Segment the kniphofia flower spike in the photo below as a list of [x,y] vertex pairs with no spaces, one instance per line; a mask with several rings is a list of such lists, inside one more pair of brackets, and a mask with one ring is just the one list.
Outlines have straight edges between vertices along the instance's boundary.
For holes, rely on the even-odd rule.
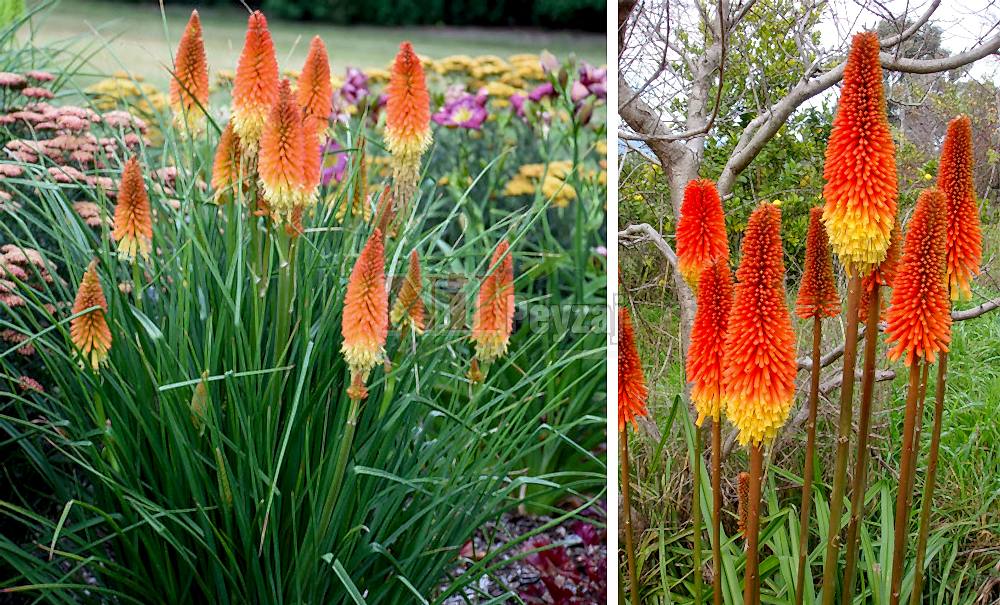
[[896,345],[888,351],[888,358],[894,362],[905,355],[904,362],[908,367],[921,358],[933,364],[938,352],[947,352],[950,339],[951,318],[945,265],[946,233],[946,202],[944,194],[936,187],[922,191],[908,225],[902,255],[894,282],[890,306],[887,312],[887,341]]
[[200,130],[209,101],[209,79],[201,26],[198,10],[193,10],[188,23],[179,43],[174,61],[174,72],[170,84],[170,105],[174,115],[175,123],[182,134],[189,131],[194,132]]
[[390,320],[395,325],[406,324],[418,334],[423,333],[425,326],[425,308],[421,296],[422,290],[420,265],[418,252],[414,250],[410,254],[408,270],[391,311]]
[[121,178],[115,210],[112,236],[118,244],[119,258],[132,261],[138,253],[147,258],[151,249],[152,229],[150,202],[137,159],[133,157],[126,162]]
[[279,73],[273,42],[267,26],[267,20],[261,12],[256,11],[249,16],[244,47],[239,60],[232,94],[233,100],[233,121],[236,132],[239,136],[246,153],[253,155],[256,151],[265,120],[278,97]]
[[619,340],[618,349],[618,428],[619,432],[625,430],[626,423],[631,423],[635,426],[637,417],[648,415],[646,406],[648,394],[643,371],[636,344],[634,330],[630,314],[627,307],[621,306],[618,311]]
[[972,296],[970,283],[973,277],[979,273],[979,266],[982,259],[982,239],[977,205],[975,197],[972,168],[973,162],[971,119],[965,115],[960,115],[949,123],[942,149],[938,178],[938,186],[945,195],[947,212],[946,256],[948,281],[952,300],[969,300]]
[[305,142],[301,115],[298,107],[291,96],[290,85],[287,79],[280,82],[278,99],[272,108],[267,121],[264,125],[260,140],[260,151],[258,161],[258,171],[262,188],[273,219],[280,223],[291,218],[294,208],[305,204],[307,200],[307,187],[305,181]]
[[322,156],[321,141],[327,127],[332,108],[332,89],[327,51],[320,37],[315,35],[311,43],[309,52],[297,83],[297,101],[301,109],[304,123],[303,133],[305,150],[304,155],[305,166],[304,176],[308,197],[312,199],[320,185]]
[[239,137],[234,130],[233,123],[229,122],[221,134],[214,158],[213,165],[211,185],[214,192],[214,202],[219,203],[230,200],[238,193],[237,188],[240,176],[242,152]]
[[691,398],[698,413],[696,425],[700,427],[707,416],[718,422],[721,412],[722,380],[722,367],[727,327],[732,303],[733,287],[731,273],[726,260],[715,260],[702,270],[698,286],[697,309],[690,336],[690,342],[686,366],[687,381],[692,383]]
[[676,241],[679,270],[691,288],[697,288],[700,274],[704,267],[716,260],[728,261],[729,257],[728,242],[725,229],[724,216],[720,198],[715,185],[710,179],[691,180],[685,189],[681,210],[681,216],[676,228]]
[[382,361],[388,330],[388,305],[385,280],[383,235],[380,230],[375,229],[356,261],[347,286],[342,322],[343,343],[341,350],[352,374],[352,384],[347,393],[353,399],[359,400],[367,397],[367,390],[364,385],[372,368]]
[[821,219],[822,209],[814,206],[810,213],[810,220],[807,235],[805,266],[796,303],[796,315],[803,319],[834,317],[840,313],[840,302],[834,278],[832,258],[827,233]]
[[491,363],[506,352],[512,330],[515,305],[513,277],[513,263],[508,241],[503,240],[497,246],[492,256],[487,275],[482,281],[477,300],[471,337],[476,346],[476,358],[483,363]]
[[431,143],[430,117],[430,100],[421,63],[410,42],[403,42],[395,60],[387,89],[385,141],[392,158],[395,203],[404,209],[416,190],[419,174],[421,157]]
[[786,419],[794,398],[797,365],[795,356],[796,342],[786,301],[783,281],[785,272],[780,234],[781,211],[773,204],[763,203],[751,215],[744,234],[734,299],[728,325],[723,374],[723,399],[727,416],[739,431],[738,439],[741,444],[757,446],[771,442]]
[[842,91],[826,152],[823,219],[833,248],[848,272],[867,273],[885,257],[896,212],[897,184],[894,148],[887,119],[879,54],[880,48],[877,35],[871,31],[855,35],[844,72]]
[[100,307],[72,319],[70,325],[71,341],[76,348],[82,364],[89,365],[95,372],[100,365],[106,361],[112,342],[112,337],[105,317],[108,307],[96,270],[97,260],[93,259],[89,265],[82,279],[71,312],[73,316],[93,307]]

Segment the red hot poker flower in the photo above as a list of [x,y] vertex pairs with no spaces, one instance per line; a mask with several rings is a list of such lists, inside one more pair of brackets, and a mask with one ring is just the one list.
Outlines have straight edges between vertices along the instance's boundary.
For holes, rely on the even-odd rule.
[[933,363],[938,352],[947,352],[950,339],[951,318],[945,270],[946,202],[944,194],[937,187],[923,191],[918,199],[917,205],[909,224],[903,247],[903,253],[893,285],[891,304],[887,312],[887,342],[897,345],[888,351],[889,360],[896,361],[905,354],[904,364],[911,366],[918,357]]
[[179,43],[174,62],[174,75],[170,83],[170,104],[181,133],[190,130],[196,131],[200,128],[209,100],[209,80],[200,20],[197,10],[193,10],[188,23]]
[[234,130],[232,122],[229,122],[221,134],[214,158],[211,185],[214,190],[214,199],[217,204],[229,200],[237,193],[236,189],[240,176],[240,165],[242,154],[239,137]]
[[320,37],[315,35],[311,43],[309,53],[298,80],[297,101],[302,110],[304,125],[305,164],[304,175],[308,195],[311,200],[318,189],[321,179],[321,139],[327,127],[332,108],[332,89],[327,51]]
[[967,115],[960,115],[949,123],[942,150],[937,185],[944,193],[947,204],[947,233],[946,244],[947,271],[952,300],[971,299],[971,279],[979,273],[979,266],[982,259],[982,246],[978,207],[975,197],[972,168],[973,162],[971,121]]
[[405,209],[418,184],[421,157],[431,143],[430,117],[430,100],[421,63],[410,42],[403,42],[393,65],[387,91],[385,141],[392,158],[395,202]]
[[76,348],[83,364],[89,365],[93,370],[97,370],[100,365],[106,361],[112,342],[112,337],[105,318],[108,307],[96,270],[97,259],[91,261],[82,279],[71,312],[74,316],[92,307],[100,307],[72,319],[70,325],[71,341]]
[[391,310],[390,319],[392,323],[398,325],[402,322],[408,325],[418,334],[423,333],[425,326],[425,308],[421,297],[422,287],[418,251],[414,250],[410,254],[408,270],[398,294],[396,302]]
[[298,107],[291,97],[288,79],[281,81],[278,99],[272,108],[268,120],[264,125],[260,140],[260,151],[258,161],[258,170],[264,195],[274,220],[279,223],[290,219],[294,208],[306,203],[306,193],[304,157],[305,149],[301,116]]
[[696,288],[703,268],[713,261],[717,260],[728,261],[729,253],[722,204],[715,185],[711,180],[704,179],[690,181],[685,190],[676,232],[677,253],[679,269],[687,282],[692,288]]
[[630,422],[635,426],[637,417],[648,415],[646,406],[648,394],[641,363],[636,345],[634,331],[630,315],[627,307],[621,306],[618,311],[619,338],[618,353],[618,432],[624,431],[626,424]]
[[498,245],[492,256],[487,276],[483,279],[477,300],[471,337],[476,347],[476,356],[482,363],[491,363],[506,352],[512,331],[515,306],[513,278],[513,263],[508,241],[503,240]]
[[785,272],[780,234],[781,211],[771,203],[763,203],[752,213],[744,233],[734,301],[728,324],[723,374],[725,414],[739,431],[738,438],[742,445],[770,443],[786,419],[794,398],[797,367],[795,355],[796,342],[786,301],[783,281]]
[[855,35],[845,69],[841,96],[826,152],[824,197],[825,203],[823,216],[832,246],[848,272],[868,272],[884,258],[896,212],[897,182],[894,147],[886,114],[878,36],[873,31]]
[[692,383],[691,398],[698,413],[697,426],[701,426],[707,416],[718,422],[721,414],[722,380],[722,368],[727,327],[732,303],[733,286],[731,274],[727,262],[716,260],[703,269],[698,285],[697,308],[690,336],[690,342],[686,366],[687,381]]
[[233,100],[233,120],[236,132],[239,136],[247,153],[252,154],[256,152],[265,120],[278,97],[279,73],[274,46],[268,28],[266,19],[261,12],[255,11],[249,18],[244,47],[238,65],[232,94]]
[[122,175],[115,209],[112,236],[118,243],[119,256],[123,259],[133,261],[138,251],[146,259],[151,249],[152,228],[150,203],[137,158],[133,157],[126,162]]
[[375,229],[354,265],[347,287],[342,320],[343,343],[341,350],[351,371],[353,391],[348,390],[352,398],[361,399],[366,395],[364,384],[371,370],[381,361],[388,332],[388,305],[385,281],[383,236],[379,230]]
[[802,319],[834,317],[840,313],[840,303],[833,272],[833,266],[828,237],[821,219],[822,209],[814,206],[810,213],[810,221],[807,236],[805,267],[796,303],[796,315]]

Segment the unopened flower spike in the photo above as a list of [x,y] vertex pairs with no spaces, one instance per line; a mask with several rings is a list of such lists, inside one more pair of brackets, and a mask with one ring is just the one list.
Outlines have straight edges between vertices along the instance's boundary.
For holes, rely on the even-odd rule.
[[193,10],[185,30],[178,45],[174,62],[174,73],[170,83],[170,105],[174,115],[174,121],[181,133],[199,132],[204,122],[204,115],[208,108],[209,96],[209,79],[200,19],[197,10]]
[[356,261],[347,285],[342,321],[343,344],[341,350],[350,369],[352,380],[348,394],[355,399],[363,399],[367,394],[365,383],[371,370],[382,361],[388,330],[388,305],[385,278],[383,236],[377,228],[372,234]]
[[112,336],[105,317],[108,307],[96,269],[98,260],[94,259],[88,266],[79,286],[71,313],[77,315],[93,307],[97,308],[73,318],[70,323],[70,335],[82,365],[87,365],[96,371],[107,359],[112,342]]
[[239,137],[235,132],[232,122],[229,122],[221,134],[214,158],[212,174],[211,186],[214,191],[213,198],[216,204],[232,201],[239,192],[242,150]]
[[679,270],[691,288],[696,290],[701,272],[710,263],[717,260],[728,261],[729,257],[728,243],[721,200],[715,185],[710,179],[691,180],[685,189],[681,212],[676,231],[676,242]]
[[112,236],[118,244],[119,255],[123,260],[133,261],[138,253],[147,259],[151,249],[151,240],[153,236],[150,203],[139,164],[136,158],[132,157],[126,163],[123,170],[119,187],[114,215]]
[[822,221],[822,208],[815,207],[810,210],[810,220],[807,235],[805,266],[796,302],[796,315],[802,319],[833,317],[839,316],[841,304],[834,277],[832,258],[827,233]]
[[423,334],[425,326],[425,309],[422,297],[421,271],[418,252],[414,250],[410,254],[408,270],[391,311],[390,320],[395,325],[407,325],[418,334]]
[[476,346],[476,356],[481,363],[490,364],[506,352],[512,331],[515,306],[513,278],[513,264],[508,241],[502,240],[492,255],[487,276],[482,280],[477,301],[471,337]]

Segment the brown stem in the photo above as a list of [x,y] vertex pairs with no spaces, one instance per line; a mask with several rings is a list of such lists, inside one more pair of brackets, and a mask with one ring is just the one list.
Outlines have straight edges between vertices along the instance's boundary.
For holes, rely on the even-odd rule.
[[814,456],[816,433],[816,424],[821,368],[820,364],[822,335],[822,320],[817,315],[814,319],[813,328],[812,366],[808,407],[807,436],[800,513],[799,552],[796,588],[796,605],[802,605],[804,597],[805,579],[805,570],[808,551],[809,525],[812,494],[812,483],[814,472]]
[[721,416],[716,416],[712,422],[712,489],[713,497],[712,540],[714,573],[713,578],[713,605],[722,605],[722,571],[721,548],[721,513],[722,503],[721,480],[722,441],[721,432]]
[[760,507],[762,484],[763,452],[761,445],[753,445],[750,450],[750,488],[746,537],[747,549],[747,559],[744,580],[744,605],[759,605],[759,551]]
[[895,516],[895,530],[891,582],[890,605],[898,605],[899,601],[909,521],[909,497],[907,493],[908,479],[913,458],[912,454],[913,450],[914,428],[916,421],[916,410],[919,393],[920,363],[916,360],[910,367],[909,385],[905,411],[903,433],[903,444],[900,467],[900,486],[897,496]]
[[907,506],[912,509],[913,495],[917,463],[919,457],[926,391],[928,383],[929,363],[924,363],[922,369],[919,387],[919,392],[916,411],[914,433],[914,445],[911,457],[911,462],[910,473],[906,487],[909,498]]
[[833,605],[835,601],[836,585],[835,579],[839,561],[841,520],[843,514],[848,452],[852,422],[852,411],[855,365],[856,365],[858,332],[858,311],[861,288],[861,276],[856,270],[849,283],[846,330],[838,433],[833,485],[830,501],[830,514],[828,538],[824,562],[822,605]]
[[877,327],[879,320],[881,296],[879,285],[876,280],[870,298],[866,326],[862,387],[857,436],[857,447],[851,495],[850,508],[851,514],[847,534],[842,602],[851,603],[854,587],[856,563],[858,554],[858,540],[860,521],[864,511],[864,497],[867,487],[868,461],[868,442],[870,430],[871,411],[875,379],[875,358],[879,334]]
[[627,568],[631,592],[630,597],[631,605],[638,605],[638,586],[632,525],[631,518],[630,470],[629,465],[627,427],[619,432],[621,467],[621,482],[623,497],[623,507],[625,532]]
[[934,415],[931,442],[921,507],[918,538],[915,563],[915,576],[909,605],[919,605],[924,579],[923,568],[929,532],[929,525],[938,461],[938,454],[941,434],[947,366],[947,353],[942,353],[939,361],[936,386]]

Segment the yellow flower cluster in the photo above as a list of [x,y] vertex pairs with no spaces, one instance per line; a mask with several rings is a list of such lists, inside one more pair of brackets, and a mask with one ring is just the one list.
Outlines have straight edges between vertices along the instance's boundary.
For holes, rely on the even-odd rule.
[[[522,165],[517,172],[505,186],[504,195],[511,196],[534,195],[540,184],[540,189],[543,196],[550,200],[555,207],[564,208],[572,201],[577,198],[577,193],[574,187],[567,183],[566,179],[572,170],[572,160],[561,160],[547,164],[538,163]],[[594,181],[602,185],[607,186],[607,174],[605,170],[581,169],[580,178],[586,181]]]
[[131,76],[123,72],[116,72],[110,77],[99,81],[85,89],[85,93],[92,101],[96,109],[103,112],[119,109],[127,110],[132,114],[145,120],[150,124],[148,135],[152,144],[159,145],[162,141],[162,133],[155,125],[158,121],[156,115],[168,111],[169,97],[155,86],[144,82],[144,78],[137,75]]

